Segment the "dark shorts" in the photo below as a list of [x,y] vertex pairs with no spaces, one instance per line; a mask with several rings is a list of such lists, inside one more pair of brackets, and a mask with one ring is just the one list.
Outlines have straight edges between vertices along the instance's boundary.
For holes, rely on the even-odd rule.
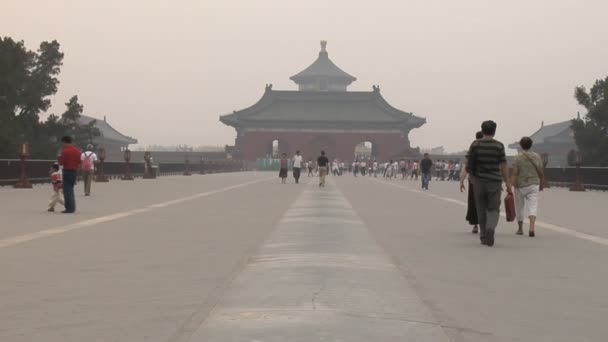
[[287,168],[281,168],[279,173],[279,177],[282,178],[287,178],[288,172]]

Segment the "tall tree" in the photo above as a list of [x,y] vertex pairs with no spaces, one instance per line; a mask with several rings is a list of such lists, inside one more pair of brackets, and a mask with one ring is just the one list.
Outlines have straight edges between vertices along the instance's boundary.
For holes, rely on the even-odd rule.
[[39,120],[39,114],[49,108],[50,104],[49,97],[57,93],[58,77],[64,56],[57,41],[41,43],[37,52],[30,51],[25,48],[23,41],[15,41],[9,37],[0,37],[0,157],[14,157],[17,143],[21,136],[31,142],[35,141],[40,135],[41,126]]
[[608,77],[596,81],[588,92],[584,86],[577,87],[575,90],[575,97],[580,105],[584,106],[587,112],[583,119],[574,119],[572,127],[574,131],[576,144],[583,157],[583,162],[585,165],[604,166],[608,166]]
[[87,144],[92,143],[94,138],[100,135],[100,131],[95,126],[97,120],[92,120],[89,122],[82,122],[81,118],[84,110],[84,106],[78,102],[78,96],[74,95],[66,104],[66,110],[62,115],[60,121],[65,130],[63,134],[72,136],[76,145],[84,148]]

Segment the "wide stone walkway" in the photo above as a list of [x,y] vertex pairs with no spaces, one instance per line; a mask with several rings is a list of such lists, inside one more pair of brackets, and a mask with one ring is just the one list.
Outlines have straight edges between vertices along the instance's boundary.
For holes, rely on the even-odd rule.
[[304,178],[303,184],[281,185],[275,173],[235,173],[94,184],[92,197],[77,196],[78,212],[75,216],[44,212],[50,189],[44,185],[31,190],[0,189],[0,341],[241,341],[245,342],[314,341],[604,341],[608,335],[608,226],[605,212],[608,207],[608,192],[573,193],[560,189],[548,189],[543,195],[537,238],[516,236],[514,225],[501,221],[494,248],[482,247],[464,220],[465,196],[458,191],[456,183],[432,182],[430,192],[419,192],[417,182],[343,176],[330,178],[327,188],[318,189],[315,178]]

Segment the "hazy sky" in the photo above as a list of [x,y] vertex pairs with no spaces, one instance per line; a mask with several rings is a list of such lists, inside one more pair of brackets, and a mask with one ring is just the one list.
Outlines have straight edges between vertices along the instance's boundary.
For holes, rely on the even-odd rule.
[[428,124],[411,132],[413,146],[429,147],[444,145],[450,152],[466,148],[483,119],[495,119],[499,124],[498,138],[510,143],[538,129],[542,120],[549,123],[570,119],[581,110],[572,96],[576,85],[591,85],[596,79],[608,76],[608,0],[399,0],[395,1],[317,0],[298,1],[276,0],[183,0],[179,1],[133,0],[104,1],[66,0],[1,0],[0,35],[22,40],[33,50],[43,40],[59,40],[65,53],[60,88],[50,112],[61,113],[68,98],[76,93],[85,107],[86,114],[102,118],[104,114],[113,126],[144,144],[222,145],[234,143],[235,131],[217,121],[219,116],[251,105],[261,97],[266,83],[274,83],[274,89],[297,89],[289,77],[307,67],[317,56],[320,40],[328,40],[329,57],[341,68],[358,78],[349,90],[371,90],[372,85],[379,84],[384,97],[394,106],[427,118]]

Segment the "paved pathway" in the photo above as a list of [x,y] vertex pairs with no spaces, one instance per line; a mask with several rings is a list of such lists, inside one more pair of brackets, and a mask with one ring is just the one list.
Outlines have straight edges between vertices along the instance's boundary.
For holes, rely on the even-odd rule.
[[75,215],[44,213],[48,188],[17,191],[0,188],[0,277],[0,341],[372,341],[603,341],[608,334],[608,270],[608,231],[605,222],[608,193],[572,193],[554,188],[543,194],[541,220],[537,238],[515,236],[513,224],[500,223],[495,248],[482,247],[463,221],[465,198],[457,190],[457,183],[432,182],[430,194],[417,191],[417,183],[346,177],[331,178],[327,188],[319,189],[306,177],[303,184],[280,185],[274,173],[238,173],[94,184],[93,197],[78,197],[79,212]]

